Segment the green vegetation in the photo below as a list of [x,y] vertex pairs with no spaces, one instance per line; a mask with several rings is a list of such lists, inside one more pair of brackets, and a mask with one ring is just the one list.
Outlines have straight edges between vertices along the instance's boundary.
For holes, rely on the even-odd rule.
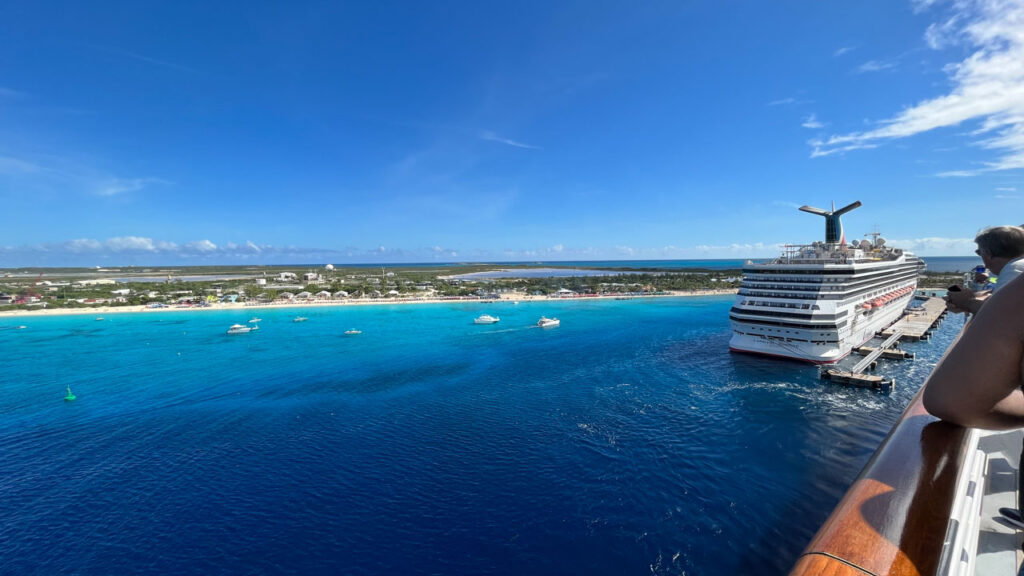
[[42,301],[49,308],[73,308],[99,305],[116,306],[189,303],[198,304],[223,300],[271,302],[285,293],[346,292],[349,298],[383,298],[467,296],[493,297],[501,293],[553,294],[563,289],[579,294],[652,293],[668,290],[704,290],[736,288],[740,271],[688,270],[684,273],[625,268],[613,270],[619,273],[603,276],[551,278],[462,279],[455,276],[494,270],[530,270],[531,266],[511,265],[464,264],[455,266],[340,267],[332,270],[285,266],[249,267],[202,267],[87,269],[48,269],[30,268],[0,271],[0,291],[27,302],[4,306],[0,310],[39,306]]

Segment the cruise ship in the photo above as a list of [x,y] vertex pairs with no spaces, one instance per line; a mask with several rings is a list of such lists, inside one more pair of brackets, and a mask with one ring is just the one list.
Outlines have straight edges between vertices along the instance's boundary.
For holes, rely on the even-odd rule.
[[729,344],[732,351],[780,357],[820,364],[834,364],[898,319],[913,298],[918,276],[925,264],[911,253],[890,246],[876,233],[866,235],[871,238],[847,244],[840,216],[862,205],[859,201],[837,210],[828,211],[804,205],[800,210],[825,217],[825,240],[806,245],[786,245],[781,256],[767,263],[748,263],[744,266],[742,282],[730,315],[733,334]]

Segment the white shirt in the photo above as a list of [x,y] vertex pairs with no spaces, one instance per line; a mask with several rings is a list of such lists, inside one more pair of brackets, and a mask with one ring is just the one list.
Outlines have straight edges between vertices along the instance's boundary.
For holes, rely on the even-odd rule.
[[993,288],[993,292],[1004,286],[1016,278],[1024,272],[1024,257],[1020,257],[1009,262],[1005,265],[997,276],[997,281]]

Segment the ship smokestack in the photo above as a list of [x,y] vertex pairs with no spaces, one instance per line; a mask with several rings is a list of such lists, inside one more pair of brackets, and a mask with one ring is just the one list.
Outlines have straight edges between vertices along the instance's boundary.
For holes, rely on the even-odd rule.
[[846,243],[840,216],[862,205],[860,201],[856,201],[836,211],[833,203],[833,210],[829,211],[809,206],[801,206],[799,210],[822,216],[826,219],[826,243],[833,244],[837,243],[842,244]]

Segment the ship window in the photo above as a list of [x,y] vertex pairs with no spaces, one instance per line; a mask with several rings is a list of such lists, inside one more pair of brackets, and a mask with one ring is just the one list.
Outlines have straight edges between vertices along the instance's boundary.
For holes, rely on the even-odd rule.
[[820,308],[819,306],[815,304],[816,305],[812,305],[812,310],[820,310]]

